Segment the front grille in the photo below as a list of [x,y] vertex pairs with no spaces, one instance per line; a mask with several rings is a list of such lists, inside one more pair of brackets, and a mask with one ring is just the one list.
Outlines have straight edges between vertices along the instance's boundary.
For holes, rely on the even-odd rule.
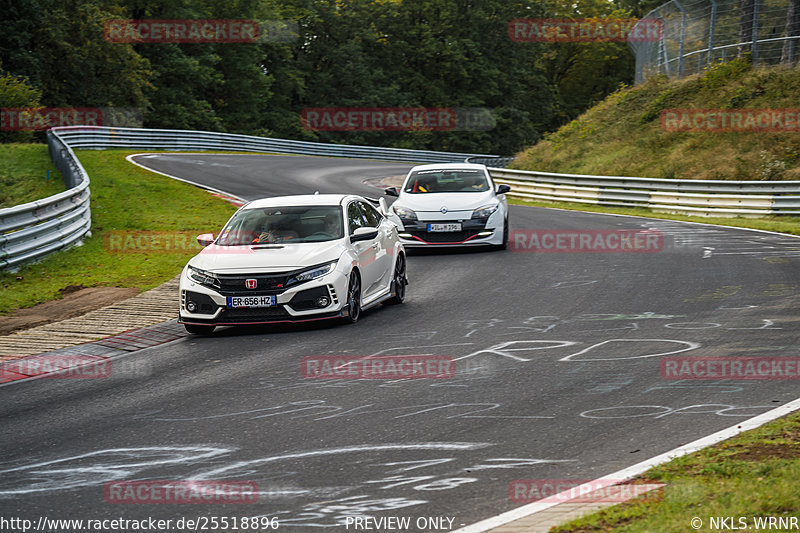
[[252,322],[286,319],[292,318],[282,305],[274,307],[260,308],[245,308],[225,309],[215,321],[219,323]]
[[477,235],[481,230],[465,230],[453,232],[438,232],[416,231],[406,231],[411,235],[429,243],[459,243]]
[[[274,295],[282,293],[286,290],[287,283],[290,278],[299,271],[270,274],[238,275],[218,275],[220,285],[218,291],[225,296],[245,296]],[[256,279],[256,288],[252,289],[248,289],[245,284],[248,279]]]
[[[460,243],[472,237],[485,230],[487,219],[475,219],[457,220],[418,221],[411,223],[404,223],[404,230],[400,233],[407,233],[415,237],[411,239],[411,242],[419,242],[419,239],[428,243]],[[448,232],[427,232],[427,226],[430,223],[461,223],[462,227],[462,231]]]

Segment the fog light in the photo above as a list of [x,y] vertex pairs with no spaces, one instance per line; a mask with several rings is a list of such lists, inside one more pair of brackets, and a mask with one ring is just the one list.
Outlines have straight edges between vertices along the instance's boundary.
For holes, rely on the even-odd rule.
[[197,309],[197,304],[193,301],[189,300],[186,304],[186,309],[190,312],[195,312]]
[[330,302],[329,298],[325,296],[319,296],[315,301],[316,304],[319,308],[323,308],[328,306]]

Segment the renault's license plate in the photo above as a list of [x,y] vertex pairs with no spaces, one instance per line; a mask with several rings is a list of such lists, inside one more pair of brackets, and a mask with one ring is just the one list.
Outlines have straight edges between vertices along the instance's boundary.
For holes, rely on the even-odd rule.
[[443,223],[439,224],[427,224],[427,232],[452,232],[461,231],[462,229],[461,223]]
[[257,296],[235,297],[227,297],[227,308],[248,308],[271,307],[276,305],[276,295],[269,295],[267,296]]

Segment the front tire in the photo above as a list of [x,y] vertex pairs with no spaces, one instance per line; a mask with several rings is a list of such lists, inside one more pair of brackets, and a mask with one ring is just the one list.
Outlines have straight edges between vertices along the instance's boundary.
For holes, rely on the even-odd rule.
[[406,263],[404,254],[400,254],[396,262],[392,282],[392,288],[393,296],[385,302],[388,305],[402,304],[404,302],[406,291],[406,287],[408,283],[406,272]]
[[198,325],[188,324],[184,324],[186,331],[191,334],[202,335],[208,335],[212,334],[215,329],[215,326]]
[[350,275],[348,286],[347,299],[347,316],[344,317],[345,322],[350,323],[356,323],[360,317],[361,311],[361,289],[360,278],[357,272],[353,271]]

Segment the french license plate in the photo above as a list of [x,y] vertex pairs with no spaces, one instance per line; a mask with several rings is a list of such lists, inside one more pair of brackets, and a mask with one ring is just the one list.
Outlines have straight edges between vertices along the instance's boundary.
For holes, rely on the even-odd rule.
[[462,227],[461,223],[442,223],[438,224],[427,224],[427,232],[452,232],[461,231]]
[[227,308],[248,308],[271,307],[276,305],[276,295],[269,295],[267,296],[256,296],[234,297],[227,297]]

